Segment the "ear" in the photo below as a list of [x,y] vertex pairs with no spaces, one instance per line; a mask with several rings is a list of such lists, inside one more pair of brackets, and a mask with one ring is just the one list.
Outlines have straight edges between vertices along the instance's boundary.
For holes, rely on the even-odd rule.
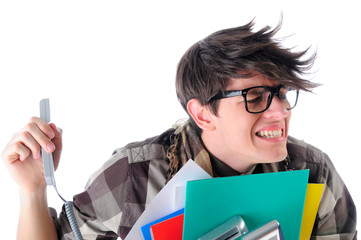
[[212,114],[207,106],[203,105],[196,99],[192,99],[188,101],[187,108],[188,112],[200,129],[204,130],[210,130],[214,129]]

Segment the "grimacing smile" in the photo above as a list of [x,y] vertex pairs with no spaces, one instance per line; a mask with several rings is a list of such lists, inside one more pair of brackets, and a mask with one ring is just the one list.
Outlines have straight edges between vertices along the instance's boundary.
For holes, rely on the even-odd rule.
[[283,130],[281,129],[277,129],[279,130],[262,130],[256,133],[257,136],[264,138],[275,138],[282,137]]

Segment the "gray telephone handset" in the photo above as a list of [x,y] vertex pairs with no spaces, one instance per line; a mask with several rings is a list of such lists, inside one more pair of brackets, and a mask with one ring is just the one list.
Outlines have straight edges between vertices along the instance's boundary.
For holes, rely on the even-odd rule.
[[197,240],[284,240],[283,234],[278,221],[277,220],[273,220],[249,232],[244,220],[240,215],[236,215],[218,226],[199,238]]
[[[59,193],[56,187],[55,179],[54,174],[54,169],[53,158],[52,154],[47,153],[42,147],[42,157],[43,161],[44,173],[45,180],[47,185],[53,186],[60,198],[64,201],[66,213],[69,220],[70,225],[76,240],[83,240],[82,235],[81,237],[80,231],[77,224],[76,219],[73,212],[73,203],[70,201],[66,201]],[[42,99],[40,102],[40,118],[42,119],[47,123],[51,122],[50,121],[50,106],[49,99]]]
[[[42,150],[42,155],[44,170],[44,175],[47,185],[51,185],[54,186],[56,185],[54,175],[54,171],[53,158],[52,154],[50,154],[43,149]],[[47,123],[51,122],[50,121],[50,108],[49,99],[42,99],[40,102],[40,118],[44,120]]]

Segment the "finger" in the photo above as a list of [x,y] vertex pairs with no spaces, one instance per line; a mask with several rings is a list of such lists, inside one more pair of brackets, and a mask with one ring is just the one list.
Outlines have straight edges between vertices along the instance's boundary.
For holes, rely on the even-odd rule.
[[55,123],[50,123],[49,126],[55,134],[54,137],[55,138],[61,138],[63,131],[61,128],[57,127]]
[[[40,119],[37,119],[40,121],[35,122],[33,121],[28,123],[25,127],[25,128],[20,135],[20,139],[25,141],[24,144],[29,147],[33,147],[36,143],[38,144],[48,152],[50,153],[54,151],[55,150],[55,146],[51,141],[51,137],[52,139],[55,135],[52,130],[50,126]],[[47,128],[51,129],[52,135],[54,136],[50,137],[47,135],[40,129],[39,124],[43,129],[47,129]],[[28,132],[35,141],[33,143],[27,134]],[[33,149],[36,150],[38,149]]]
[[[41,148],[39,144],[29,132],[25,131],[24,132],[20,132],[18,136],[15,140],[15,143],[20,143],[32,153],[34,159],[36,159],[40,158],[40,152]],[[21,160],[23,160],[22,158]]]
[[4,161],[7,161],[8,163],[12,163],[18,160],[23,161],[30,155],[31,151],[25,146],[20,142],[16,142],[12,144],[10,144],[5,148],[3,153],[2,154]]
[[38,129],[42,131],[44,135],[45,135],[50,139],[54,138],[55,134],[54,131],[49,124],[46,123],[43,119],[36,117],[32,117],[31,119],[30,117],[29,123],[34,123],[38,128]]
[[62,144],[62,133],[63,133],[62,129],[57,127],[54,123],[50,123],[49,125],[52,129],[55,134],[53,139],[52,137],[52,141],[56,146],[57,148],[61,148]]
[[62,150],[62,132],[63,132],[61,128],[55,127],[57,126],[53,123],[49,124],[55,133],[55,137],[52,140],[52,142],[56,145],[56,149],[53,154],[54,160],[54,168],[57,169],[59,162]]

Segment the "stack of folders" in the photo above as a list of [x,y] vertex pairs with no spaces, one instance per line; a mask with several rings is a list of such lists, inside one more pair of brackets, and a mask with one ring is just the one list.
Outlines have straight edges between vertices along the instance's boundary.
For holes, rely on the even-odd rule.
[[[239,239],[248,240],[281,240],[310,239],[311,233],[323,190],[323,184],[308,184],[309,170],[299,170],[295,171],[280,172],[217,178],[187,181],[185,188],[184,208],[170,212],[155,220],[142,223],[141,234],[145,240],[235,240]],[[127,237],[127,240],[136,238]]]

